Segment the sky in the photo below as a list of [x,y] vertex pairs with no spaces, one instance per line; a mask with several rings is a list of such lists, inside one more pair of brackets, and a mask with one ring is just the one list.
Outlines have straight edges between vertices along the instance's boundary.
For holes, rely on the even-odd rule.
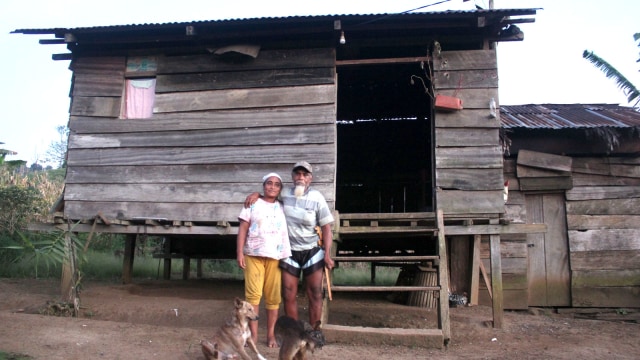
[[[16,151],[18,155],[8,156],[7,160],[25,160],[29,165],[35,162],[45,165],[46,153],[52,143],[61,139],[55,127],[67,125],[69,114],[69,94],[71,74],[68,61],[53,61],[51,54],[67,52],[65,45],[40,45],[38,41],[51,35],[10,34],[15,29],[65,28],[230,19],[316,15],[361,14],[386,14],[403,12],[422,7],[421,11],[474,10],[476,5],[487,8],[489,0],[409,0],[382,1],[360,0],[273,0],[268,2],[256,0],[197,0],[181,1],[159,0],[111,0],[107,2],[91,0],[3,0],[0,4],[0,77],[3,83],[0,87],[0,105],[2,109],[0,140],[0,148]],[[497,47],[499,84],[499,105],[595,103],[630,105],[615,83],[581,56],[584,50],[592,51],[615,67],[635,85],[640,88],[639,48],[633,39],[633,34],[640,31],[640,0],[494,0],[494,8],[538,8],[534,23],[517,24],[524,33],[524,41],[499,43]]]

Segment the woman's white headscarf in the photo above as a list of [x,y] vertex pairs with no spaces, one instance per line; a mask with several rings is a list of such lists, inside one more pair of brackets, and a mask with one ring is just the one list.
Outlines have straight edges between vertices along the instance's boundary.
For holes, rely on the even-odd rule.
[[262,178],[263,182],[263,183],[267,181],[268,178],[273,177],[277,177],[282,183],[282,179],[280,175],[274,172],[272,172],[266,175]]

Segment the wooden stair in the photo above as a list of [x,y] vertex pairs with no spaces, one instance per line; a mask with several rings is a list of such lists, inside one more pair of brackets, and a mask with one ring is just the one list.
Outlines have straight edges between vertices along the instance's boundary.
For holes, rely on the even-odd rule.
[[[336,214],[334,253],[332,257],[337,265],[341,262],[366,262],[388,266],[402,266],[410,264],[417,265],[427,263],[435,264],[435,270],[437,274],[437,285],[427,285],[365,286],[331,285],[332,292],[406,292],[429,291],[436,292],[438,317],[438,329],[411,330],[411,336],[407,336],[408,329],[355,327],[331,325],[324,326],[323,330],[331,337],[334,330],[341,334],[336,337],[365,338],[382,334],[388,337],[413,339],[411,345],[421,344],[426,347],[440,348],[449,342],[450,337],[447,255],[444,231],[444,222],[442,212],[438,212],[373,214]],[[327,324],[328,314],[326,310],[322,320]],[[347,245],[354,241],[354,245]],[[430,250],[427,246],[434,246]],[[416,342],[416,338],[423,340]]]

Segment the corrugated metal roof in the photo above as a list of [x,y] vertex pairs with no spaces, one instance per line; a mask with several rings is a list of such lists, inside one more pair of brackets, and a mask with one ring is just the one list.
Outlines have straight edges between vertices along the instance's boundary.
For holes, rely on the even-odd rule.
[[318,20],[338,18],[345,20],[351,19],[356,20],[363,19],[369,21],[375,21],[399,16],[406,17],[410,17],[453,16],[457,15],[464,16],[472,16],[486,14],[509,16],[531,15],[535,15],[540,8],[527,8],[525,9],[492,9],[470,10],[454,10],[426,12],[387,13],[373,14],[337,14],[273,17],[251,18],[243,18],[189,21],[184,22],[154,23],[86,27],[66,28],[44,28],[16,29],[11,33],[34,34],[51,34],[71,31],[78,32],[93,32],[98,31],[102,32],[145,29],[159,27],[174,26],[220,24],[226,24],[246,22],[250,22],[289,21],[296,22],[308,20]]
[[610,127],[620,128],[640,127],[640,112],[630,107],[626,107],[614,104],[531,104],[529,105],[500,106],[500,113],[502,128],[558,129]]

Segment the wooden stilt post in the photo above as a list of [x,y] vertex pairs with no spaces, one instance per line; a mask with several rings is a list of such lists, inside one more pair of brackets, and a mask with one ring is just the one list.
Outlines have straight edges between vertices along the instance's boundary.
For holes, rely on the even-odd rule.
[[191,259],[189,256],[185,255],[184,254],[183,261],[183,274],[182,276],[183,280],[188,280],[190,275],[190,271]]
[[202,259],[203,258],[199,258],[198,257],[196,266],[197,266],[196,272],[197,274],[197,278],[200,279],[203,277]]
[[164,255],[163,266],[163,279],[166,280],[170,280],[171,276],[171,266],[172,262],[171,253],[171,243],[172,241],[170,237],[166,238],[165,237],[165,241],[163,251]]
[[439,303],[438,322],[443,334],[444,343],[447,344],[451,338],[449,311],[449,296],[448,291],[449,283],[448,260],[444,226],[444,216],[442,210],[438,210],[436,214],[437,218],[438,234],[438,250],[439,260],[438,269],[440,290],[439,293]]
[[[323,300],[321,318],[321,323],[324,325],[328,324],[329,314],[329,303],[328,299],[332,299],[331,291],[330,287],[332,286],[331,281],[333,272],[333,268],[330,271],[325,269],[325,273],[327,284],[327,293],[324,293],[325,289],[323,287]],[[333,241],[333,245],[331,249],[331,257],[335,258],[337,254],[337,249],[339,237],[340,221],[339,212],[335,210],[332,213],[334,220],[332,232]]]
[[62,301],[73,305],[75,310],[73,315],[77,315],[77,310],[79,307],[79,301],[77,289],[78,281],[78,275],[76,259],[76,253],[70,231],[66,231],[64,235],[64,243],[65,253],[62,267],[61,282],[61,293]]
[[123,260],[123,271],[122,280],[123,284],[128,284],[132,282],[132,277],[134,257],[135,252],[136,240],[136,234],[127,234],[125,240],[125,246]]
[[503,293],[502,278],[501,259],[500,238],[500,234],[490,235],[490,246],[491,268],[492,307],[493,309],[493,328],[502,328],[503,318]]
[[471,275],[471,286],[469,300],[469,305],[478,305],[479,299],[479,288],[480,264],[481,262],[480,255],[481,235],[475,234],[473,240],[472,258]]

